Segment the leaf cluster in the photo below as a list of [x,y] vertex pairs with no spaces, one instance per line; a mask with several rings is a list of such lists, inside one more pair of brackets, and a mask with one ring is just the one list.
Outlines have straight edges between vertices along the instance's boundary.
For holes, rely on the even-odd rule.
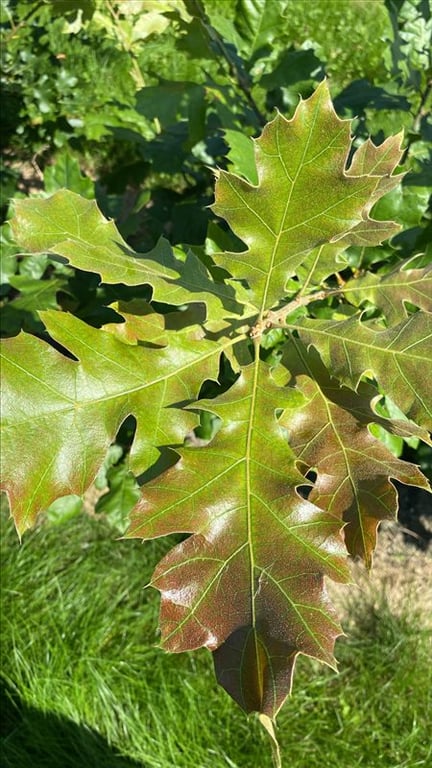
[[[192,534],[163,558],[151,582],[161,593],[161,627],[164,646],[174,652],[204,646],[214,652],[217,679],[246,711],[258,710],[268,728],[290,689],[295,660],[299,652],[333,665],[333,645],[341,630],[325,589],[325,576],[341,582],[348,578],[345,551],[370,563],[379,522],[394,516],[397,495],[390,478],[427,489],[429,485],[417,466],[400,460],[368,429],[373,424],[392,434],[428,442],[432,421],[430,379],[418,379],[418,368],[427,365],[431,352],[430,269],[408,260],[380,280],[353,273],[351,279],[340,279],[338,261],[348,246],[373,247],[396,232],[398,225],[369,216],[373,205],[401,182],[395,170],[402,156],[399,134],[376,147],[370,140],[359,147],[349,161],[350,125],[335,114],[325,81],[308,100],[301,102],[290,122],[278,114],[255,142],[257,185],[227,171],[218,172],[213,212],[224,218],[244,245],[244,250],[213,254],[208,267],[193,250],[172,249],[163,238],[150,253],[133,253],[112,222],[105,219],[92,202],[64,189],[45,199],[16,202],[12,228],[21,248],[99,275],[103,285],[148,286],[149,298],[111,304],[116,319],[96,329],[71,313],[50,309],[38,313],[44,327],[42,338],[23,333],[2,343],[5,378],[4,450],[11,463],[4,477],[18,531],[22,532],[58,497],[87,490],[122,424],[133,416],[137,425],[130,443],[129,463],[142,489],[130,515],[129,536],[150,539],[176,532]],[[260,344],[272,327],[283,332],[270,360]],[[384,394],[399,409],[400,419],[381,414],[377,404]],[[196,413],[210,414],[211,433],[201,438]],[[369,314],[362,309],[365,296],[375,311]],[[228,365],[231,382],[220,373]],[[19,469],[12,461],[19,449]]]
[[[213,652],[217,679],[245,711],[258,711],[273,738],[273,720],[290,690],[296,657],[302,653],[334,666],[334,644],[342,629],[325,587],[326,579],[348,580],[347,554],[371,565],[379,522],[393,518],[398,507],[394,481],[431,490],[418,465],[402,459],[405,444],[431,446],[432,398],[430,377],[418,376],[430,364],[432,327],[429,191],[425,182],[430,129],[427,36],[431,20],[421,3],[388,4],[392,41],[384,65],[394,78],[389,86],[363,78],[348,84],[324,62],[325,43],[286,46],[294,27],[285,1],[238,0],[224,16],[218,0],[131,4],[72,1],[65,18],[54,3],[43,3],[29,15],[24,3],[6,4],[4,34],[28,35],[29,45],[51,47],[61,34],[83,59],[78,91],[47,104],[39,137],[63,146],[88,147],[111,130],[119,151],[107,173],[95,181],[82,173],[78,156],[63,152],[44,169],[44,190],[29,199],[18,193],[2,232],[4,256],[2,271],[4,404],[3,417],[4,484],[20,536],[45,512],[52,521],[82,509],[82,497],[94,481],[105,493],[95,507],[130,537],[151,539],[178,532],[183,538],[158,564],[151,582],[160,592],[162,645],[173,652],[204,647]],[[120,57],[112,99],[98,83],[104,108],[94,123],[91,103],[97,104],[88,57],[104,56],[105,47]],[[72,121],[61,136],[59,113],[66,103],[87,113],[82,125]],[[47,70],[50,95],[63,70],[63,60]],[[7,72],[7,83],[29,82],[28,71]],[[409,132],[383,139],[396,118]],[[117,166],[128,152],[132,162],[126,170]],[[293,111],[295,91],[304,96]],[[42,68],[49,60],[35,55]],[[422,45],[413,44],[414,29]]]

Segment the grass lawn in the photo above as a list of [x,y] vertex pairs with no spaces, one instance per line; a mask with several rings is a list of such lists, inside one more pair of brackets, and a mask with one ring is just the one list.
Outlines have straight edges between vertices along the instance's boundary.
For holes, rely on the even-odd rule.
[[[105,524],[84,515],[60,526],[46,526],[26,535],[20,546],[10,522],[2,515],[2,767],[10,768],[272,768],[268,739],[254,717],[247,718],[215,683],[210,653],[168,655],[156,648],[158,600],[156,591],[144,587],[157,560],[167,548],[167,542],[113,541],[114,535]],[[338,641],[339,675],[304,658],[299,661],[293,695],[280,715],[278,731],[286,766],[293,768],[414,768],[431,764],[432,679],[429,638],[414,619],[394,617],[384,605],[378,612],[364,603],[355,608],[349,637]]]

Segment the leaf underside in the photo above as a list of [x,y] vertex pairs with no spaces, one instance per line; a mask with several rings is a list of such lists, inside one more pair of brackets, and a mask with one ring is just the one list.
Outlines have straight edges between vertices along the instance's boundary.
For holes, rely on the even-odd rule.
[[[334,642],[342,630],[326,591],[325,578],[348,581],[347,552],[370,565],[379,521],[394,517],[397,505],[393,480],[429,488],[418,467],[396,458],[370,431],[373,423],[393,434],[429,440],[432,418],[431,377],[418,374],[431,361],[431,297],[423,281],[430,280],[428,268],[411,270],[408,262],[387,276],[353,279],[339,291],[339,300],[350,306],[349,318],[290,315],[290,304],[285,308],[284,339],[277,362],[267,365],[260,350],[270,318],[283,309],[288,284],[300,287],[291,307],[306,306],[338,271],[338,257],[349,245],[376,246],[399,230],[397,224],[372,219],[372,205],[401,181],[394,171],[401,158],[401,136],[392,137],[377,147],[366,141],[348,161],[351,146],[350,123],[336,117],[325,81],[308,100],[301,102],[291,121],[278,114],[255,142],[256,186],[229,172],[219,171],[213,209],[245,244],[244,252],[216,254],[213,260],[232,276],[225,281],[212,275],[193,252],[175,252],[162,240],[150,254],[135,254],[90,201],[63,190],[48,199],[19,201],[13,224],[18,245],[29,252],[46,252],[65,259],[74,267],[99,274],[104,282],[152,285],[152,299],[171,306],[165,315],[141,299],[113,306],[122,321],[96,330],[70,314],[49,310],[39,314],[54,345],[24,333],[3,343],[4,400],[3,417],[4,482],[18,531],[23,532],[56,497],[85,491],[92,482],[122,422],[132,413],[138,422],[129,465],[142,484],[142,493],[131,515],[127,536],[150,539],[176,532],[190,534],[158,564],[151,583],[160,591],[162,646],[176,652],[205,646],[214,653],[217,679],[243,708],[273,719],[290,691],[295,659],[300,652],[334,666]],[[207,445],[191,438],[201,412],[212,413],[219,429]],[[203,323],[191,310],[189,323],[178,324],[174,306],[199,302],[207,305]],[[376,404],[384,392],[406,416],[398,421],[379,415]],[[237,379],[229,389],[217,389],[222,360],[228,361]],[[374,306],[381,320],[368,321],[362,313],[364,300]],[[207,382],[212,380],[219,394],[205,397]]]

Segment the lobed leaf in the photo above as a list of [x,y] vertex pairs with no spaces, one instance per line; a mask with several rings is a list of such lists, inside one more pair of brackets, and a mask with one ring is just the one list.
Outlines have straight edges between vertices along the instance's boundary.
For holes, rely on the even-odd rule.
[[360,307],[367,301],[382,311],[390,326],[401,321],[409,315],[405,304],[409,303],[427,312],[432,312],[432,264],[422,268],[413,269],[408,267],[413,260],[412,258],[403,262],[388,274],[384,275],[370,273],[360,278],[349,280],[343,287],[343,292],[350,302]]
[[[130,458],[130,468],[140,475],[160,458],[159,446],[182,443],[186,433],[194,424],[193,415],[172,407],[177,403],[190,401],[197,397],[202,381],[217,372],[220,352],[232,343],[225,339],[215,343],[177,332],[170,335],[170,345],[162,349],[126,344],[112,334],[90,327],[72,315],[51,311],[40,313],[52,338],[77,359],[64,356],[41,339],[25,334],[2,342],[2,369],[4,374],[2,451],[6,459],[3,471],[3,483],[8,492],[17,528],[20,533],[34,524],[37,514],[59,496],[76,493],[81,495],[92,482],[121,424],[132,413],[137,417],[137,430]],[[20,459],[18,465],[14,459],[18,452]]]
[[123,239],[114,223],[103,216],[94,201],[89,201],[68,190],[60,190],[49,198],[16,200],[14,204],[15,210],[11,225],[20,245],[29,252],[45,252],[62,257],[74,267],[99,274],[104,283],[122,283],[129,286],[147,284],[153,287],[153,299],[175,305],[180,305],[193,301],[205,301],[213,319],[219,318],[221,309],[226,308],[230,314],[242,314],[243,308],[236,297],[232,287],[214,281],[201,261],[189,250],[183,260],[175,255],[168,241],[162,237],[153,250],[145,254],[135,253]]
[[[308,499],[318,506],[340,518],[345,524],[343,531],[346,545],[350,554],[361,558],[370,567],[376,543],[377,527],[382,520],[394,519],[397,506],[397,493],[389,478],[430,490],[429,484],[417,466],[395,457],[382,442],[371,434],[368,426],[375,422],[392,432],[404,427],[381,417],[371,408],[371,402],[377,399],[377,390],[369,384],[361,381],[356,392],[340,385],[329,373],[313,350],[307,351],[299,339],[292,337],[284,348],[283,363],[295,384],[305,396],[305,405],[286,409],[279,422],[287,428],[289,442],[305,472],[313,470],[318,474]],[[411,434],[416,434],[426,442],[430,442],[427,431],[418,429],[414,424],[406,425]]]
[[128,536],[148,539],[180,531],[194,534],[169,552],[156,569],[151,583],[161,591],[161,619],[162,643],[168,651],[181,651],[204,646],[215,652],[216,673],[221,684],[246,711],[258,710],[273,718],[289,693],[295,659],[298,653],[305,653],[332,665],[334,641],[341,631],[324,586],[324,575],[343,582],[348,576],[337,519],[296,494],[296,486],[304,482],[276,417],[275,408],[299,401],[295,389],[277,388],[264,364],[257,360],[242,371],[239,379],[228,392],[212,401],[198,401],[197,406],[217,414],[223,421],[223,427],[206,449],[182,448],[180,461],[160,478],[150,481],[134,511]]
[[255,305],[261,313],[273,306],[284,293],[287,281],[301,266],[308,254],[326,244],[334,243],[338,246],[376,244],[398,231],[398,225],[392,222],[375,221],[368,216],[374,202],[401,181],[391,174],[401,158],[401,136],[392,137],[377,148],[371,143],[355,152],[351,165],[347,168],[350,145],[350,121],[338,118],[332,106],[327,84],[324,80],[309,99],[300,103],[292,120],[287,120],[280,114],[264,128],[262,135],[255,141],[256,161],[259,182],[255,187],[243,179],[224,171],[219,171],[213,211],[227,220],[234,233],[247,245],[247,250],[238,254],[223,254],[223,265],[237,278],[246,278],[253,292]]
[[320,353],[325,364],[335,377],[349,386],[357,388],[361,377],[367,374],[375,378],[384,392],[390,396],[406,416],[427,429],[432,430],[432,382],[430,377],[418,374],[429,369],[432,356],[432,313],[417,312],[394,327],[382,330],[366,324],[355,317],[342,321],[313,320],[306,318],[287,326],[299,331],[302,339],[308,344],[315,346]]

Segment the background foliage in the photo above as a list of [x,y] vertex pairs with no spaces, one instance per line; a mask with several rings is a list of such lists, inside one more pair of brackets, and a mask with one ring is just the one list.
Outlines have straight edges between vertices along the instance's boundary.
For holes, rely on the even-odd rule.
[[[10,197],[21,197],[29,190],[44,197],[63,187],[90,198],[95,196],[104,214],[114,217],[123,236],[139,252],[151,248],[162,233],[174,244],[192,244],[205,262],[216,249],[236,246],[232,234],[219,226],[207,206],[212,200],[213,172],[216,166],[246,173],[244,136],[257,136],[276,108],[289,118],[300,94],[306,98],[326,74],[337,110],[342,116],[353,117],[357,143],[370,133],[376,142],[403,126],[406,132],[403,185],[376,206],[375,216],[400,222],[404,230],[381,248],[349,248],[350,267],[384,276],[406,257],[423,254],[417,265],[430,264],[432,236],[428,182],[431,165],[431,85],[430,10],[427,2],[332,2],[308,4],[287,0],[253,0],[193,2],[165,1],[114,2],[70,0],[66,2],[5,2],[2,6],[3,69],[2,80],[8,115],[1,134],[4,163],[2,170],[3,212],[2,333],[14,337],[21,328],[44,337],[38,310],[64,308],[95,328],[111,321],[113,302],[147,297],[142,288],[99,284],[98,278],[40,255],[20,258],[7,224]],[[136,501],[136,486],[128,468],[128,451],[135,425],[125,424],[106,460],[98,482],[109,489],[98,503],[97,512],[104,512],[115,527],[125,525],[121,514]],[[76,514],[83,508],[80,498],[70,498],[47,511],[52,520]],[[411,450],[400,437],[391,437],[391,448],[398,456]],[[417,456],[428,470],[428,453]]]

